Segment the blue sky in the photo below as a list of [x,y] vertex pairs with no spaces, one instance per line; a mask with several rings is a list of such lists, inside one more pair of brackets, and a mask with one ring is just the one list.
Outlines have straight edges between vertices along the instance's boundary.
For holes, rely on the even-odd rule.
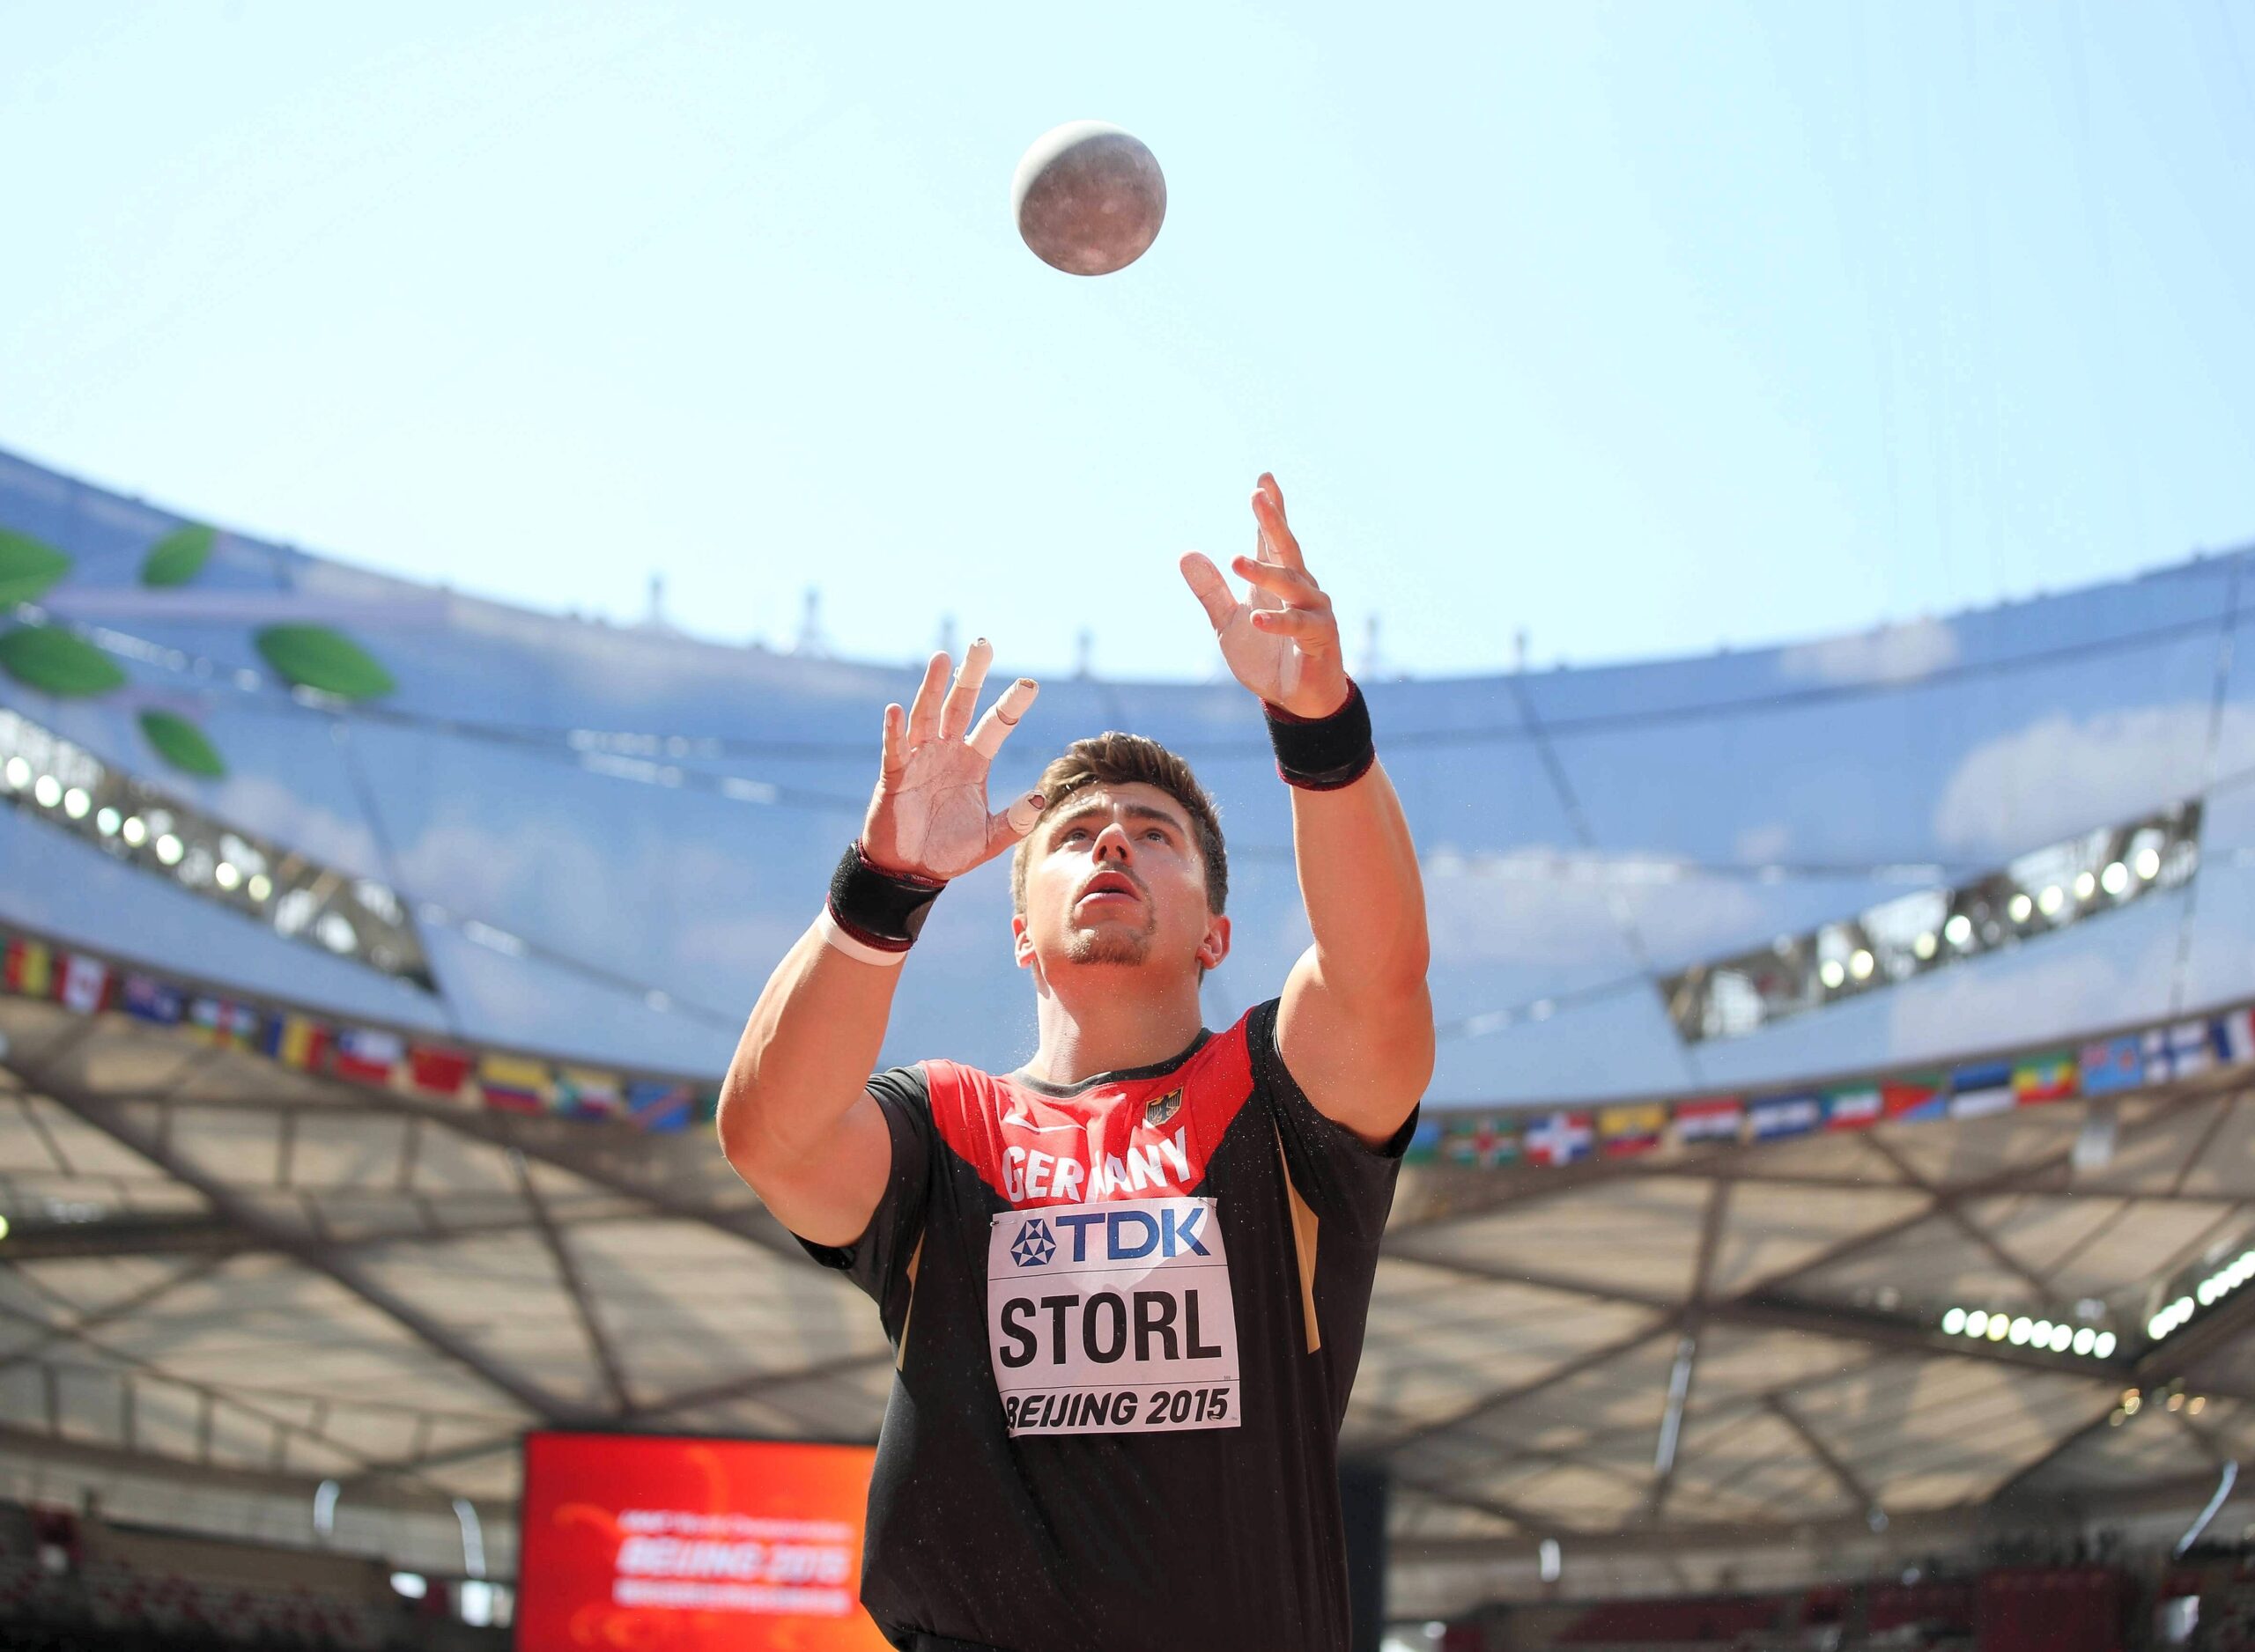
[[[1190,678],[1213,669],[1210,636],[1172,565],[1180,549],[1243,549],[1253,476],[1273,467],[1354,638],[1376,612],[1386,665],[1423,675],[1497,667],[1524,626],[1536,661],[1593,661],[1805,636],[2068,586],[2255,539],[2255,17],[2237,0],[2177,4],[1763,5],[913,9],[517,6],[0,7],[0,444],[191,513],[350,560],[554,608],[637,618],[657,570],[675,622],[707,637],[788,640],[810,583],[838,652],[896,659],[929,647],[944,613],[998,639],[1007,667],[1061,669],[1085,625],[1102,675]],[[1017,243],[1006,198],[1017,153],[1054,123],[1113,119],[1149,141],[1169,175],[1168,225],[1141,264],[1094,282],[1051,272]]]

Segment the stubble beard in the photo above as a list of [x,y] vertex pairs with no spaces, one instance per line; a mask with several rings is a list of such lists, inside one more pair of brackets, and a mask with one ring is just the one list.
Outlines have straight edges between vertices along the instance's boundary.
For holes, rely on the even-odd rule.
[[1141,930],[1123,933],[1118,926],[1107,925],[1098,929],[1076,931],[1070,935],[1066,950],[1067,961],[1075,965],[1093,964],[1138,966],[1147,963],[1157,925],[1155,913]]

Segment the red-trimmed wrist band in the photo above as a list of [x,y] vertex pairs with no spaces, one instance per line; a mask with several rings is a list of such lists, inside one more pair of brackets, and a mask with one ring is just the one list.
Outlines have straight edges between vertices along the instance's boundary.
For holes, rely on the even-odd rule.
[[897,966],[913,945],[946,881],[881,869],[869,862],[858,840],[848,845],[832,876],[821,926],[827,942],[863,962]]
[[1318,791],[1338,790],[1362,778],[1376,760],[1372,733],[1366,701],[1359,686],[1349,677],[1348,701],[1330,716],[1312,719],[1298,716],[1271,703],[1263,702],[1280,778],[1297,788]]

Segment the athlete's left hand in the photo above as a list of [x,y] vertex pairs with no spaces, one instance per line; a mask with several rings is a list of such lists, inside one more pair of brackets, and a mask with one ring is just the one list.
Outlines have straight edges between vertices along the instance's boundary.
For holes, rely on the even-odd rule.
[[1184,577],[1204,607],[1232,674],[1242,685],[1271,704],[1302,718],[1322,718],[1339,711],[1349,693],[1336,621],[1330,600],[1309,573],[1286,518],[1283,497],[1273,476],[1264,472],[1251,499],[1257,528],[1256,556],[1234,557],[1231,565],[1251,586],[1249,601],[1239,601],[1211,560],[1200,552],[1186,553],[1179,564]]

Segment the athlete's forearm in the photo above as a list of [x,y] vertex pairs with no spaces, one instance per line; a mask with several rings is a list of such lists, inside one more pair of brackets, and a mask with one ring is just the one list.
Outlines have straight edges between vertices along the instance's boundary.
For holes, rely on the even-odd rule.
[[1398,798],[1381,766],[1375,763],[1358,780],[1335,790],[1291,789],[1291,803],[1298,880],[1325,986],[1343,999],[1412,992],[1423,981],[1430,958],[1425,903],[1415,845]]
[[824,940],[820,925],[810,927],[774,970],[754,1007],[721,1088],[717,1122],[722,1148],[741,1171],[795,1162],[824,1147],[877,1064],[893,995],[903,970],[861,962]]

